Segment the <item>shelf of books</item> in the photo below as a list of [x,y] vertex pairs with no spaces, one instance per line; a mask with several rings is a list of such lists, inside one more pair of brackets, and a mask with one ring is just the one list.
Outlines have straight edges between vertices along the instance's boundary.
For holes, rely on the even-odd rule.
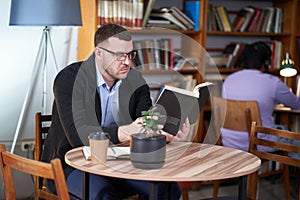
[[203,0],[194,1],[186,0],[171,2],[164,0],[157,1],[155,0],[134,0],[130,1],[126,0],[81,0],[81,4],[83,19],[83,27],[79,29],[78,59],[84,59],[88,56],[92,49],[91,38],[98,27],[104,24],[111,23],[115,23],[123,26],[127,28],[132,32],[143,34],[151,33],[171,34],[171,32],[165,30],[177,30],[175,31],[189,36],[201,44],[205,40],[202,36],[201,30],[203,30],[204,20],[199,17],[204,12],[201,3]]
[[[234,0],[207,0],[206,25],[206,49],[210,56],[214,64],[208,63],[205,70],[206,76],[206,81],[211,81],[216,83],[214,95],[221,95],[221,85],[228,75],[242,69],[239,65],[239,58],[245,45],[258,41],[266,42],[271,48],[272,52],[272,56],[269,68],[269,72],[280,77],[279,72],[281,66],[281,62],[286,52],[289,52],[294,59],[299,70],[299,64],[300,48],[297,48],[296,33],[300,35],[300,28],[296,28],[296,20],[300,19],[300,4],[299,0],[266,0],[258,1],[244,0],[240,1]],[[288,78],[285,83],[294,90],[295,85],[295,78]],[[204,118],[204,124],[209,123],[210,117]],[[209,108],[207,112],[209,113]]]
[[[238,61],[245,45],[258,41],[262,41],[269,45],[272,51],[272,56],[270,66],[269,68],[272,73],[277,75],[281,65],[281,61],[287,51],[293,56],[291,57],[298,59],[295,49],[295,25],[291,22],[297,18],[295,18],[296,11],[295,7],[299,6],[297,0],[289,0],[285,1],[281,0],[275,1],[267,0],[256,2],[244,0],[244,1],[208,0],[207,18],[206,25],[207,33],[206,37],[207,41],[206,45],[206,49],[210,54],[212,58],[220,69],[220,73],[228,73],[224,68],[234,68],[233,72],[240,69],[239,62]],[[292,80],[288,80],[287,84],[291,87],[293,86]],[[208,67],[205,72],[212,73]],[[216,41],[220,41],[216,46]]]

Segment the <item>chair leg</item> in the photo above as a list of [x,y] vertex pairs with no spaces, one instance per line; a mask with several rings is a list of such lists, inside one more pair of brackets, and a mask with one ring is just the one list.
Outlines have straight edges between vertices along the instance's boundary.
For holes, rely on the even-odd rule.
[[213,186],[214,184],[213,192],[213,196],[214,198],[218,197],[218,192],[220,184],[220,181],[214,181],[214,182]]
[[257,196],[257,193],[258,189],[257,191],[258,181],[258,171],[257,171],[253,173],[249,175],[248,174],[247,185],[247,197],[251,199],[252,200],[256,200]]
[[285,187],[286,196],[286,200],[290,200],[290,177],[289,170],[289,166],[284,164],[283,167],[284,172],[283,170],[283,172]]
[[188,191],[187,189],[184,189],[181,191],[182,195],[182,200],[189,200]]

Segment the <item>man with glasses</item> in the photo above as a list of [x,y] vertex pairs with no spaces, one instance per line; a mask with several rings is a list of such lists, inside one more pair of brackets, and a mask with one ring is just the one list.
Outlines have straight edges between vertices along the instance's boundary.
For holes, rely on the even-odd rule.
[[[54,158],[60,158],[62,161],[69,192],[79,197],[82,197],[82,172],[67,165],[64,161],[64,156],[66,152],[74,148],[88,144],[88,137],[89,133],[97,131],[103,131],[109,133],[111,142],[115,144],[125,142],[130,139],[130,134],[135,133],[140,130],[138,123],[141,112],[149,109],[152,105],[149,88],[142,76],[137,70],[131,69],[132,65],[137,53],[133,48],[132,39],[127,30],[120,26],[113,24],[109,24],[100,27],[95,34],[94,41],[95,48],[93,53],[86,61],[74,63],[63,69],[57,76],[54,83],[54,99],[52,115],[52,123],[46,140],[42,157],[42,161],[49,162]],[[140,197],[147,198],[149,182],[145,181],[127,180],[100,176],[94,174],[90,174],[90,199],[123,199],[138,193]],[[165,132],[168,141],[173,140],[179,140],[188,133],[190,124],[187,120],[181,128],[175,137]],[[173,183],[171,189],[171,199],[180,199],[180,190],[177,183]],[[164,192],[165,185],[161,183],[158,192],[161,196]],[[48,185],[50,189],[54,189],[52,182],[48,181]]]

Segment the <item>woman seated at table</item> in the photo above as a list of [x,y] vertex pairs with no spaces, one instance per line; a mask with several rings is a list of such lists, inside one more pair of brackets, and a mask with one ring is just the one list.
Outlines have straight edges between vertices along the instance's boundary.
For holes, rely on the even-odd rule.
[[[293,109],[300,109],[300,98],[297,96],[277,77],[268,73],[268,69],[271,57],[271,51],[269,46],[263,42],[256,42],[246,46],[240,58],[240,67],[246,68],[228,76],[224,81],[222,94],[223,98],[237,100],[254,100],[258,102],[262,125],[266,127],[277,128],[285,128],[282,126],[276,125],[272,115],[274,110],[275,105],[279,103],[284,105]],[[235,131],[223,128],[221,132],[222,142],[224,146],[226,146],[247,151],[249,146],[249,139],[248,132]],[[260,135],[261,138],[266,138],[270,140],[283,140],[280,138],[273,136]],[[272,151],[272,149],[266,149],[266,147],[257,147],[263,151]],[[300,141],[282,141],[285,142],[290,142],[295,143]],[[300,160],[300,155],[294,154],[292,156],[297,156]]]

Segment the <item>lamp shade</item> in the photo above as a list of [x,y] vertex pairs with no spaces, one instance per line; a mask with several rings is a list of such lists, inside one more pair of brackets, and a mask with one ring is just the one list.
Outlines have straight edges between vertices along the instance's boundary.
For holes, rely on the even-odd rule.
[[9,25],[24,26],[81,26],[82,24],[80,4],[80,0],[12,0],[11,5],[10,20]]
[[281,70],[280,71],[280,75],[284,77],[291,77],[297,74],[297,71],[294,64],[294,61],[290,59],[290,57],[288,53],[286,53],[286,57],[285,58],[282,62]]

